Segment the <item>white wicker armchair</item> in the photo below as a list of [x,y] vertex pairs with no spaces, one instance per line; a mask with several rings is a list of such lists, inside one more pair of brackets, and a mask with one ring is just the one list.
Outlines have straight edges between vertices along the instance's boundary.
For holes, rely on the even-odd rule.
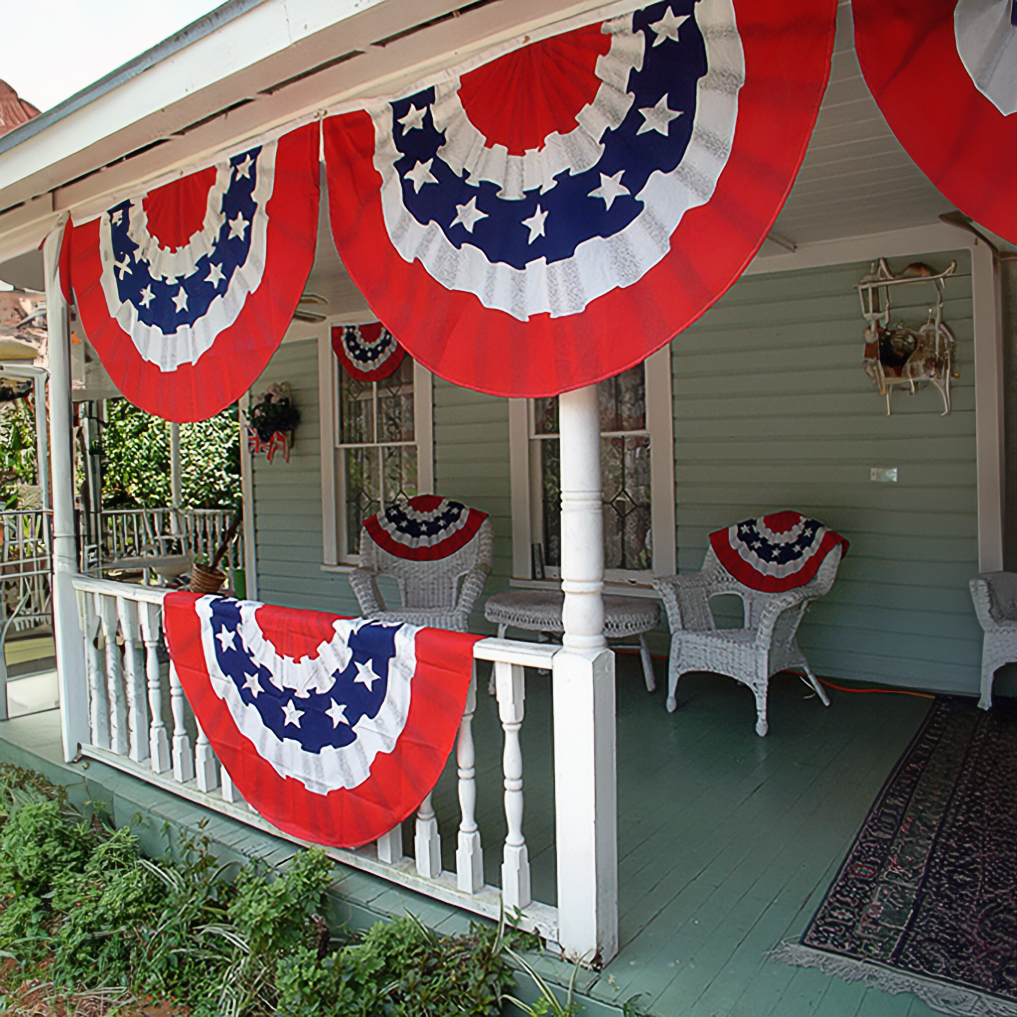
[[992,701],[992,684],[996,670],[1008,662],[1017,662],[1017,573],[1007,572],[983,573],[971,579],[969,585],[976,613],[984,632],[983,641],[980,698],[978,705],[983,709],[990,709]]
[[[360,566],[348,576],[364,617],[463,631],[467,631],[467,619],[491,569],[493,554],[493,539],[490,519],[485,519],[473,539],[449,556],[431,561],[413,561],[398,557],[379,547],[365,528],[361,529]],[[397,580],[401,602],[400,608],[387,608],[378,587],[378,576],[390,576]]]
[[[663,600],[672,633],[667,708],[672,713],[677,707],[676,689],[681,675],[692,670],[725,674],[747,685],[755,696],[757,712],[756,732],[761,736],[768,734],[767,695],[769,677],[785,669],[802,670],[826,707],[830,701],[796,642],[796,632],[810,601],[826,594],[833,585],[842,555],[839,545],[827,555],[814,578],[806,584],[779,594],[756,591],[737,581],[719,561],[712,548],[708,550],[701,572],[691,575],[671,575],[653,580]],[[710,606],[710,599],[727,593],[741,598],[744,614],[744,628],[717,628]]]

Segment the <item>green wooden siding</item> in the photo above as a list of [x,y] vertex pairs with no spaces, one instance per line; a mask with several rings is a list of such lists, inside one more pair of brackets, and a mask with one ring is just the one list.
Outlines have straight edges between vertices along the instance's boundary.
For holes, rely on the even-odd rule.
[[288,382],[301,415],[289,464],[278,455],[270,465],[264,456],[254,456],[254,489],[258,576],[258,598],[262,601],[356,615],[356,602],[345,575],[321,571],[323,556],[320,459],[320,422],[316,343],[313,339],[283,343],[251,391],[256,395],[275,382]]
[[[959,272],[947,282],[944,320],[957,338],[960,379],[954,379],[953,413],[941,418],[941,396],[930,387],[914,396],[894,394],[892,417],[862,370],[859,301],[852,287],[870,267],[866,262],[788,273],[743,277],[714,309],[673,343],[677,512],[680,570],[695,570],[701,565],[710,531],[743,518],[789,507],[815,516],[847,537],[852,545],[831,595],[815,604],[803,625],[799,641],[819,674],[966,693],[976,692],[982,634],[972,610],[967,581],[978,569],[973,349],[970,262],[967,253],[926,255],[890,263],[899,272],[909,260],[924,260],[940,270],[956,257]],[[932,285],[898,288],[893,304],[913,326],[924,320]],[[872,483],[870,467],[899,467],[898,483]]]
[[[960,253],[917,256],[940,269],[956,256],[959,273],[947,283],[944,319],[957,337],[960,378],[955,379],[952,416],[942,418],[940,395],[930,387],[914,396],[894,394],[892,417],[862,371],[859,305],[853,286],[870,267],[865,263],[742,278],[716,307],[672,344],[679,568],[688,572],[700,568],[709,531],[749,516],[790,507],[815,516],[848,537],[852,545],[831,595],[814,606],[803,625],[800,641],[818,673],[967,694],[977,690],[981,637],[966,584],[978,569],[972,319],[969,257]],[[302,606],[352,612],[356,607],[345,576],[322,571],[317,364],[315,342],[284,343],[253,391],[273,381],[288,381],[303,414],[291,463],[256,461],[255,484],[260,599]],[[436,378],[433,385],[435,490],[489,512],[495,529],[495,563],[484,594],[506,590],[511,572],[511,536],[508,401],[462,389]],[[900,290],[894,304],[912,324],[925,319],[929,285]],[[898,466],[898,483],[872,483],[872,466]],[[476,631],[489,631],[478,609],[472,621]],[[666,653],[666,639],[660,638],[654,648]]]

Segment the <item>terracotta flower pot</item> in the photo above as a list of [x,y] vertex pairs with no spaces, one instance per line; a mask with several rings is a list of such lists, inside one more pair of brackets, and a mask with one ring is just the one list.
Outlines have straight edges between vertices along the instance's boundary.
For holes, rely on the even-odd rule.
[[189,591],[204,594],[213,594],[219,592],[227,578],[224,572],[216,568],[212,568],[201,563],[195,562],[192,567]]

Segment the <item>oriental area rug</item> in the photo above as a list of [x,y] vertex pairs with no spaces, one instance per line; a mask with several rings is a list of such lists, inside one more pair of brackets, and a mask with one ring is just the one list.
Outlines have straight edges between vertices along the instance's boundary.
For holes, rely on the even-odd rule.
[[846,860],[800,942],[784,944],[771,954],[773,959],[822,970],[850,981],[863,981],[887,993],[912,992],[939,1012],[977,1017],[1017,1016],[1017,706],[998,704],[986,713],[963,699],[936,698],[920,730],[878,795]]

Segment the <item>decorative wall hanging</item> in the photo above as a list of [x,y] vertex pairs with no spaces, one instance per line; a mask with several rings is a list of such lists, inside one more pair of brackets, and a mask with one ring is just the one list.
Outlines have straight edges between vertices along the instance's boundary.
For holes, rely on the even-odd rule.
[[827,555],[839,544],[847,554],[849,542],[837,533],[795,511],[786,510],[736,524],[709,534],[710,544],[721,563],[743,585],[762,592],[778,593],[806,585],[814,578]]
[[248,450],[253,454],[265,453],[270,464],[277,452],[281,451],[286,462],[290,460],[290,452],[294,443],[294,430],[300,419],[299,411],[293,402],[289,385],[284,383],[277,383],[270,386],[248,410]]
[[[927,382],[935,386],[943,398],[943,417],[951,412],[951,380],[959,375],[954,369],[955,339],[942,320],[943,296],[946,278],[955,272],[957,265],[953,261],[946,270],[937,274],[927,265],[919,263],[910,264],[899,277],[893,275],[884,259],[880,259],[857,286],[861,302],[862,315],[865,319],[863,363],[867,373],[886,400],[887,416],[891,414],[890,396],[894,388],[905,387],[912,395]],[[902,319],[892,323],[891,290],[917,283],[931,284],[935,295],[935,306],[929,310],[928,320],[917,328],[911,328]]]
[[401,98],[323,121],[332,231],[343,263],[372,308],[414,358],[447,380],[503,396],[544,396],[599,381],[642,361],[702,314],[738,277],[766,236],[793,182],[811,134],[828,76],[835,28],[836,0],[671,0],[608,19],[617,5],[573,19],[549,38],[525,37],[437,77]]
[[433,495],[419,495],[407,500],[394,503],[382,512],[364,519],[363,525],[376,544],[386,552],[400,558],[419,561],[432,561],[446,558],[466,545],[477,533],[488,514],[458,502]]
[[332,327],[332,348],[341,363],[351,377],[364,381],[376,381],[384,379],[395,372],[405,356],[405,351],[398,343],[393,335],[378,321],[364,324]]
[[262,372],[289,325],[313,263],[319,195],[318,126],[314,123],[139,197],[119,202],[93,221],[72,228],[70,278],[84,329],[116,387],[134,404],[171,421],[206,419],[238,399]]
[[170,592],[165,599],[165,629],[170,657],[199,724],[240,793],[264,818],[291,835],[329,846],[354,847],[373,841],[412,814],[440,777],[458,730],[472,673],[472,649],[479,636],[272,606],[214,596]]
[[934,185],[963,212],[1012,243],[1017,243],[1017,68],[1017,7],[1009,0],[852,0],[856,52],[865,80],[895,136]]

